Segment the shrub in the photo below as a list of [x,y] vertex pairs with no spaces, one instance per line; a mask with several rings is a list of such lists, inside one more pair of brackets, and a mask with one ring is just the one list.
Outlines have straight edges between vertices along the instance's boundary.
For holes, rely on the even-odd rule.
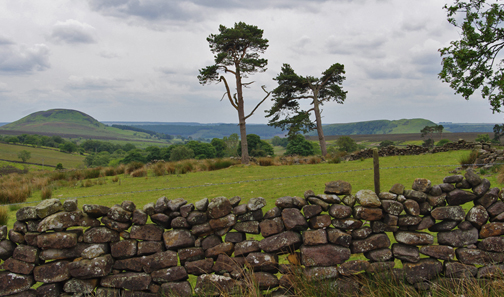
[[177,146],[171,150],[170,157],[170,161],[177,161],[194,158],[194,151],[191,149],[187,147],[183,146]]
[[84,180],[82,183],[82,187],[89,187],[93,186],[93,182],[91,180],[87,179],[88,180]]
[[114,183],[119,181],[119,177],[117,175],[112,178],[112,182],[114,182]]
[[161,176],[165,175],[166,171],[165,164],[164,162],[157,162],[153,167],[153,171],[156,176]]
[[355,151],[358,147],[356,142],[351,138],[348,136],[340,136],[336,142],[336,143],[339,148],[340,151],[351,152]]
[[423,147],[428,148],[432,148],[434,145],[434,140],[430,138],[427,139],[426,138],[422,144]]
[[385,148],[389,146],[394,145],[394,142],[389,140],[385,140],[381,142],[380,143],[378,147],[381,148]]
[[63,170],[64,169],[62,163],[58,163],[55,168],[55,170]]
[[0,206],[0,226],[5,225],[7,225],[8,219],[8,211],[9,211],[8,207],[2,206]]
[[143,167],[138,169],[130,173],[130,176],[133,177],[142,177],[147,176],[147,170]]
[[459,162],[462,167],[465,168],[474,164],[479,156],[479,152],[474,150],[475,151],[471,151],[469,155],[464,156],[459,159]]
[[52,191],[50,187],[44,187],[43,189],[42,187],[41,194],[41,198],[42,200],[49,199],[52,197]]
[[489,135],[487,134],[480,134],[476,137],[475,142],[489,142],[491,141]]
[[286,150],[285,155],[297,155],[306,156],[313,155],[314,153],[314,149],[312,145],[309,141],[307,141],[303,135],[298,134],[293,137],[289,142],[286,147]]
[[185,174],[189,172],[192,172],[194,168],[192,163],[189,161],[183,161],[185,162],[180,162],[176,164],[176,173],[179,174]]
[[126,166],[125,172],[128,174],[130,174],[135,171],[143,167],[144,167],[144,163],[134,161],[130,163]]
[[273,160],[271,158],[265,157],[260,157],[262,158],[258,158],[258,162],[260,166],[272,166],[273,164]]
[[124,174],[126,169],[126,166],[124,164],[120,164],[115,170],[117,174]]
[[307,163],[310,164],[318,164],[322,162],[322,159],[321,158],[316,156],[313,156],[309,158]]
[[118,173],[116,173],[116,169],[112,167],[108,167],[103,170],[103,175],[106,176],[114,176]]
[[91,179],[100,177],[101,169],[101,167],[97,167],[97,168],[88,169],[84,171],[84,178],[87,179]]
[[67,172],[63,171],[56,171],[51,174],[51,181],[66,180],[67,178]]

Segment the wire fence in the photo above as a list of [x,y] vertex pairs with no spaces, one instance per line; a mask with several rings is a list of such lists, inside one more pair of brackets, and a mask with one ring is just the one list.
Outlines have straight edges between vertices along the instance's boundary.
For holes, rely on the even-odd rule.
[[[69,197],[55,198],[60,200],[73,199],[79,199],[96,197],[100,197],[120,195],[140,193],[186,189],[208,187],[226,185],[231,185],[244,183],[261,182],[266,181],[287,179],[304,177],[336,174],[353,172],[372,171],[374,168],[365,168],[363,169],[359,169],[340,171],[319,173],[299,175],[287,176],[270,178],[260,179],[253,179],[240,181],[216,183],[207,183],[198,185],[174,187],[159,188],[153,189],[135,191],[131,191],[112,193]],[[378,168],[381,170],[400,169],[430,168],[441,167],[450,167],[473,166],[486,166],[503,165],[504,163],[490,163],[486,164],[464,164],[438,165],[416,166],[404,166],[382,167]],[[38,203],[42,202],[43,200],[34,201],[15,203],[5,205],[18,205]]]

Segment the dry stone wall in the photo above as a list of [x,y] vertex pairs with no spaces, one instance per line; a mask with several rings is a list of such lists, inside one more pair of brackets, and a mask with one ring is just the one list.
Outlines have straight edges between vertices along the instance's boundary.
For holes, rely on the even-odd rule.
[[[302,272],[309,281],[327,281],[334,290],[359,290],[361,285],[354,280],[356,275],[390,272],[394,278],[402,279],[419,290],[426,290],[438,282],[458,282],[462,279],[492,280],[504,267],[504,204],[499,187],[491,187],[490,182],[469,170],[463,175],[446,176],[442,184],[434,185],[427,179],[415,179],[410,189],[396,183],[389,191],[377,194],[369,190],[352,191],[351,185],[344,181],[326,182],[323,195],[307,190],[302,197],[288,196],[277,199],[274,206],[265,212],[266,200],[259,197],[243,203],[239,197],[206,199],[191,203],[181,198],[171,200],[163,197],[138,209],[131,200],[112,207],[84,204],[80,210],[76,199],[68,199],[62,203],[57,199],[48,199],[35,206],[23,207],[17,211],[15,224],[8,230],[6,226],[0,227],[0,256],[2,260],[0,276],[0,296],[144,296],[189,296],[193,294],[218,295],[223,292],[237,292],[247,284],[247,276],[252,275],[260,289],[278,289],[273,295],[287,294],[296,273]],[[279,255],[287,255],[288,264],[279,264]],[[198,276],[193,289],[188,279],[189,275]],[[260,235],[260,240],[250,239],[250,235]],[[36,289],[32,288],[36,282],[42,283]]]
[[[397,147],[392,145],[378,150],[379,156],[383,157],[387,156],[418,155],[428,153],[434,153],[445,152],[455,150],[476,150],[481,151],[482,154],[488,154],[495,153],[502,157],[504,152],[501,150],[496,150],[492,148],[490,143],[483,143],[467,142],[464,140],[460,140],[457,142],[448,143],[440,147],[435,147],[431,149],[422,146],[412,145],[408,145],[405,147]],[[350,161],[368,158],[373,158],[373,149],[364,149],[349,155],[346,159]]]

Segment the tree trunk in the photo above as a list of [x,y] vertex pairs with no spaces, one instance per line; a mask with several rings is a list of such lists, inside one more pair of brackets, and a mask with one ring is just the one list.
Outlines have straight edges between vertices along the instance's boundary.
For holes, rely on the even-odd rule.
[[326,156],[327,152],[325,139],[322,127],[321,117],[319,107],[319,103],[317,97],[318,94],[314,94],[314,101],[313,99],[314,107],[314,112],[316,119],[316,126],[319,140],[322,156]]
[[244,107],[244,103],[242,91],[241,75],[238,63],[234,66],[236,67],[236,84],[237,88],[238,108],[239,124],[240,128],[241,148],[241,164],[249,164],[248,145],[246,135],[246,125]]

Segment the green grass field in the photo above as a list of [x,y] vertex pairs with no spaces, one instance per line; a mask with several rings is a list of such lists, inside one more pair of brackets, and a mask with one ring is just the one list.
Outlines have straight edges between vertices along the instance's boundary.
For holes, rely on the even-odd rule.
[[[272,208],[276,199],[283,196],[303,196],[304,191],[311,189],[317,193],[324,193],[325,183],[334,180],[343,180],[351,183],[353,194],[362,189],[374,189],[372,165],[372,159],[361,161],[344,162],[337,164],[324,163],[311,165],[259,166],[248,166],[236,165],[229,168],[216,171],[205,171],[176,175],[155,176],[151,173],[146,177],[138,177],[134,178],[127,175],[119,175],[119,182],[112,182],[112,177],[106,177],[100,178],[101,183],[90,187],[82,187],[82,181],[71,184],[63,183],[53,189],[53,198],[88,197],[79,199],[79,205],[88,204],[99,204],[111,206],[124,200],[131,200],[139,207],[143,207],[146,203],[155,202],[158,197],[165,196],[169,199],[181,197],[192,203],[206,197],[210,199],[219,196],[231,197],[240,196],[244,202],[253,197],[264,197],[268,202],[265,211]],[[451,175],[450,171],[458,167],[458,159],[470,153],[466,151],[452,151],[452,152],[415,156],[385,157],[380,159],[381,191],[388,191],[393,184],[402,182],[409,190],[415,178],[426,178],[431,180],[433,184],[440,184],[445,176]],[[40,191],[34,191],[27,202],[40,200]],[[498,186],[495,176],[488,176],[492,186]],[[447,167],[441,167],[437,165],[454,165]]]
[[39,148],[27,146],[16,145],[0,143],[0,159],[17,161],[21,161],[17,155],[19,151],[25,150],[31,153],[31,158],[27,162],[31,163],[35,163],[51,165],[55,166],[59,163],[63,164],[64,168],[75,168],[82,165],[85,157],[78,154],[74,154],[62,153],[58,149],[52,148]]

